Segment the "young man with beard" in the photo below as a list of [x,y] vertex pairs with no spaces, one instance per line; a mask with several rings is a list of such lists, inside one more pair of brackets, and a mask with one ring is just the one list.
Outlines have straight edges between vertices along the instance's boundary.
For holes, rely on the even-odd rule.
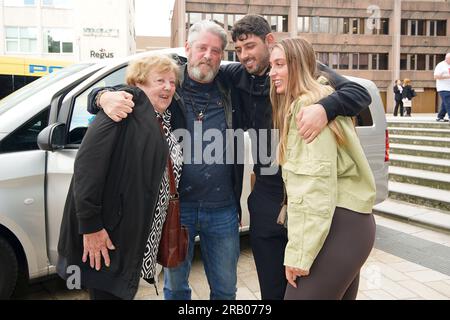
[[[275,146],[271,147],[270,131],[272,127],[272,109],[269,96],[270,90],[270,49],[275,42],[269,23],[261,16],[257,15],[247,15],[235,23],[232,30],[232,38],[235,44],[235,50],[241,64],[234,64],[226,65],[223,70],[232,88],[233,98],[233,104],[241,106],[244,127],[255,130],[260,133],[255,135],[251,134],[253,150],[257,152],[253,157],[255,162],[254,173],[256,177],[253,189],[248,199],[248,206],[250,214],[250,233],[251,245],[256,265],[261,291],[261,299],[283,299],[287,282],[285,277],[284,254],[287,241],[287,235],[286,228],[277,222],[282,207],[285,201],[283,183],[280,169],[270,167],[276,153]],[[339,116],[355,116],[372,102],[367,90],[339,75],[326,66],[319,64],[319,69],[327,75],[336,91],[326,98],[313,105],[303,108],[296,117],[299,134],[309,143],[313,141],[329,121]],[[271,156],[271,162],[266,161],[266,155]],[[263,136],[266,131],[268,138]]]
[[[187,260],[177,268],[164,268],[164,299],[169,300],[191,300],[191,291],[188,280],[194,251],[195,237],[200,235],[202,258],[210,289],[210,299],[232,300],[236,298],[237,274],[237,264],[240,251],[239,236],[239,204],[242,182],[241,171],[236,173],[237,167],[224,161],[211,163],[205,151],[208,147],[209,143],[194,137],[204,137],[205,131],[213,129],[225,141],[227,129],[232,129],[234,124],[230,90],[218,77],[220,64],[227,41],[227,34],[221,27],[210,21],[199,21],[190,28],[187,42],[185,47],[188,60],[187,64],[181,67],[180,81],[170,107],[172,128],[176,136],[182,128],[184,161],[179,187],[181,223],[189,229],[189,246]],[[113,93],[114,88],[101,88],[91,92],[89,99],[89,111],[93,113],[101,106],[113,120],[119,121],[132,111],[133,104],[128,93],[119,91]],[[226,154],[230,151],[224,143],[221,150],[215,149],[214,158],[228,159]],[[194,147],[202,141],[200,152]],[[186,152],[189,146],[192,153]]]

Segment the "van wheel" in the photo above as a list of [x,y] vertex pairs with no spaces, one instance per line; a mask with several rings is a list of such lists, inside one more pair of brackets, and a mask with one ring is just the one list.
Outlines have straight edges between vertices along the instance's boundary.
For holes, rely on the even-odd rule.
[[0,237],[0,299],[9,299],[14,291],[17,282],[18,274],[18,262],[14,251],[8,242],[4,239]]

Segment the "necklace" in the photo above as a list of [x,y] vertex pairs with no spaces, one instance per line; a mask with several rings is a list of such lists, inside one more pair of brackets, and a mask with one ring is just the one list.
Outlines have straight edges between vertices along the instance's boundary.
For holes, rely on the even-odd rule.
[[191,103],[191,106],[193,111],[196,116],[196,120],[200,122],[202,122],[205,116],[205,114],[209,106],[210,102],[210,98],[211,98],[210,94],[207,93],[208,99],[205,106],[202,108],[197,108],[197,107],[194,103],[194,102],[190,93],[187,95]]

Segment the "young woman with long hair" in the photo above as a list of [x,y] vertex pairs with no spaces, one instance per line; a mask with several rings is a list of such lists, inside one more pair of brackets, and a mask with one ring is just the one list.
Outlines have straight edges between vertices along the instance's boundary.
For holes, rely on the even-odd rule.
[[313,142],[307,144],[298,134],[294,116],[304,107],[311,105],[328,96],[333,92],[328,80],[317,72],[315,55],[312,45],[304,39],[297,38],[283,40],[275,45],[271,54],[271,96],[274,127],[279,130],[280,136],[277,159],[281,167],[287,195],[287,215],[288,243],[285,250],[285,259],[286,277],[289,283],[286,290],[285,299],[355,299],[357,295],[360,270],[370,253],[373,246],[375,235],[375,222],[371,214],[376,194],[374,178],[356,133],[352,120],[347,117],[338,117],[329,123]]

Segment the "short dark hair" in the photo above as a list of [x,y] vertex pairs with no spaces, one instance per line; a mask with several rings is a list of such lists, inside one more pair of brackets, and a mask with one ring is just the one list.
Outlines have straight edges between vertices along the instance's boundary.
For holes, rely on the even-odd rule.
[[234,24],[231,34],[232,35],[232,39],[235,43],[238,40],[244,40],[250,35],[254,35],[260,37],[264,42],[267,34],[271,33],[271,29],[269,24],[265,18],[259,15],[248,14]]

